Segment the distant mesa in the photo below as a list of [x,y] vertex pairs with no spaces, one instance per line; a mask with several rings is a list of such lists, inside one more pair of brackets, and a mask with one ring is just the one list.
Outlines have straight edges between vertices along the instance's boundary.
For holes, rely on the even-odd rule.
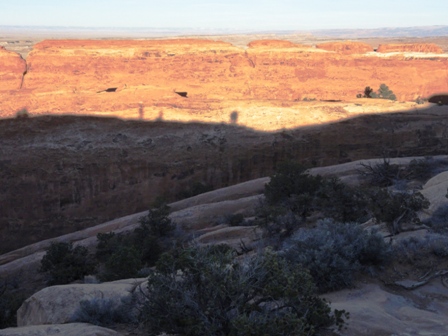
[[248,46],[250,48],[268,48],[266,47],[273,48],[289,48],[306,47],[306,46],[298,44],[296,44],[292,42],[284,40],[257,40],[249,43]]
[[368,52],[372,52],[373,48],[369,44],[361,42],[344,41],[342,42],[329,42],[316,45],[316,48],[340,53],[349,54],[362,54]]
[[443,49],[437,45],[433,43],[424,43],[420,44],[412,43],[406,44],[380,44],[378,48],[377,47],[377,52],[383,53],[398,52],[415,52],[434,53],[441,54],[443,53]]
[[431,103],[435,103],[439,105],[448,105],[448,94],[438,94],[440,95],[434,95],[432,96],[427,100]]

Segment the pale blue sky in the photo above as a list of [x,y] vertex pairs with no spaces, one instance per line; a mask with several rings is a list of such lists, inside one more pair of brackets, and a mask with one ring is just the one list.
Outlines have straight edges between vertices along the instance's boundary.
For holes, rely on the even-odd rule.
[[370,1],[350,0],[227,0],[223,1],[187,0],[75,0],[0,0],[0,25],[112,27],[194,28],[266,30],[297,30],[316,29],[402,27],[440,25],[448,25],[448,0],[374,0]]

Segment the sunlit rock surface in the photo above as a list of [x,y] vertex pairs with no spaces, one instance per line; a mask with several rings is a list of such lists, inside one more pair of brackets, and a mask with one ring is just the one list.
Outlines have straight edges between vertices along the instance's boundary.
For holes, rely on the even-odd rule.
[[[296,44],[287,41],[265,40],[251,42],[246,48],[236,47],[229,43],[209,40],[185,39],[162,40],[49,40],[37,43],[25,62],[16,54],[8,53],[8,62],[0,62],[0,73],[11,82],[0,88],[1,107],[0,116],[12,116],[18,109],[27,108],[32,114],[51,113],[105,114],[131,118],[176,118],[175,114],[182,111],[190,113],[190,119],[205,120],[210,112],[214,115],[224,108],[236,109],[244,108],[245,103],[266,102],[273,107],[282,107],[286,103],[306,99],[329,100],[343,100],[352,99],[361,94],[366,86],[376,89],[384,82],[396,95],[398,100],[410,100],[448,91],[447,72],[448,56],[441,53],[441,48],[433,44],[383,45],[375,53],[369,45],[358,42],[333,42],[320,44],[316,47]],[[187,97],[177,94],[185,93]]]

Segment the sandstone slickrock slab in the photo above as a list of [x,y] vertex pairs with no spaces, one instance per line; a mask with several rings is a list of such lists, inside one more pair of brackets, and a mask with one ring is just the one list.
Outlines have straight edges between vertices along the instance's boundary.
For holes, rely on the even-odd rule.
[[420,336],[439,336],[448,334],[448,298],[447,289],[441,284],[440,280],[435,279],[429,284],[412,291],[403,291],[399,293],[389,292],[374,284],[363,285],[356,289],[339,291],[325,296],[332,302],[331,306],[336,309],[344,309],[350,313],[348,329],[341,334],[347,336],[375,335]]
[[144,216],[147,212],[142,212],[119,218],[101,224],[68,234],[57,237],[53,239],[47,239],[1,255],[0,256],[0,275],[2,270],[1,265],[6,264],[15,260],[26,257],[38,252],[41,252],[49,248],[52,243],[57,242],[81,242],[81,245],[85,246],[90,244],[84,244],[83,241],[89,238],[95,238],[95,241],[98,233],[106,233],[112,231],[117,232],[130,226],[134,226],[137,224],[140,217]]
[[189,231],[201,229],[218,224],[220,217],[239,212],[246,216],[253,216],[255,206],[259,204],[260,200],[260,196],[258,195],[248,197],[236,200],[223,201],[209,204],[198,205],[173,213],[170,217],[183,228]]
[[54,336],[58,335],[63,336],[120,336],[121,334],[110,329],[105,328],[84,323],[71,323],[69,324],[43,325],[22,327],[16,328],[9,328],[0,330],[0,336]]
[[215,230],[211,230],[198,237],[196,241],[201,244],[226,244],[237,249],[241,248],[243,243],[247,248],[252,248],[254,242],[260,240],[262,237],[262,231],[256,226],[249,226],[247,227],[237,226],[235,227],[228,227],[218,228]]
[[235,200],[263,193],[265,184],[269,182],[270,178],[268,177],[259,178],[231,186],[222,188],[201,194],[179,201],[170,204],[171,211],[176,211],[197,205],[214,203],[224,201]]
[[421,193],[429,200],[430,204],[429,208],[426,210],[421,212],[420,217],[422,220],[430,218],[438,209],[448,208],[448,199],[445,197],[448,193],[448,170],[435,176],[428,181],[423,187]]
[[17,323],[19,327],[23,326],[49,324],[53,324],[70,323],[73,315],[79,307],[79,303],[83,300],[100,299],[108,299],[116,305],[120,305],[123,299],[130,299],[133,291],[143,280],[128,280],[116,283],[90,284],[76,284],[47,287],[33,295],[24,302],[17,312]]

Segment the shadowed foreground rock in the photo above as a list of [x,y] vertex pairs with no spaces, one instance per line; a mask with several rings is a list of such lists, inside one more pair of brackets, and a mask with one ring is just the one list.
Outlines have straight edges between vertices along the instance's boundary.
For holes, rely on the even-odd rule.
[[123,335],[113,330],[105,328],[84,323],[74,323],[70,324],[42,325],[36,326],[32,326],[16,328],[9,328],[0,330],[0,336],[57,336],[55,335],[64,336],[118,336]]
[[375,284],[366,284],[351,290],[344,290],[326,295],[325,296],[331,303],[333,309],[345,309],[350,312],[350,317],[347,330],[343,332],[343,336],[378,335],[400,335],[429,336],[439,336],[448,334],[448,302],[446,296],[446,289],[438,278],[430,283],[409,293],[405,296],[386,290]]

